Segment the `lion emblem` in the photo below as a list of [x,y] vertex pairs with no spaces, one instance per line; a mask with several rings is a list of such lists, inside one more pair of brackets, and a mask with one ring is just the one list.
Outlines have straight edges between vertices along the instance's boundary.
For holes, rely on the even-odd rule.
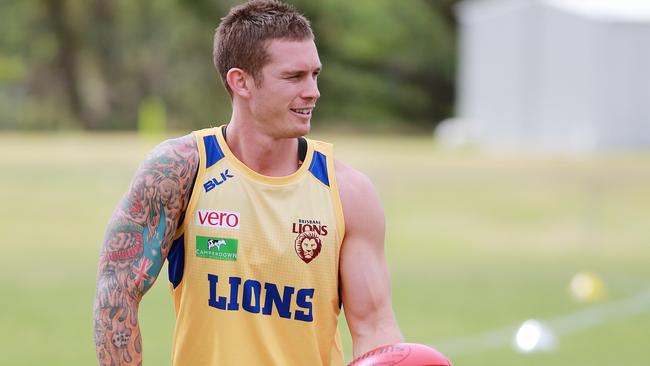
[[322,244],[321,240],[316,232],[310,231],[305,231],[297,236],[295,243],[295,249],[297,254],[305,263],[309,263],[318,256],[321,250]]

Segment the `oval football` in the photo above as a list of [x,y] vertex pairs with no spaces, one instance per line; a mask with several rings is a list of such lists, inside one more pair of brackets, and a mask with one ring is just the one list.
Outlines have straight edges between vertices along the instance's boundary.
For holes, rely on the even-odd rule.
[[451,362],[440,352],[430,347],[421,344],[409,343],[398,343],[396,344],[382,346],[369,351],[352,361],[348,366],[452,366]]

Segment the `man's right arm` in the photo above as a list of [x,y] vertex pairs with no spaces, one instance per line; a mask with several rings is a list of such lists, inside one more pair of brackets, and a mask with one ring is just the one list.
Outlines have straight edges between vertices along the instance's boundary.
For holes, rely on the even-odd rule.
[[187,207],[198,165],[198,152],[194,136],[190,134],[180,138],[166,141],[158,146],[149,154],[136,173],[128,191],[116,208],[109,223],[101,251],[97,279],[97,291],[94,308],[94,331],[96,350],[100,365],[140,365],[142,361],[142,343],[138,320],[138,306],[142,297],[155,281],[169,252],[177,226]]

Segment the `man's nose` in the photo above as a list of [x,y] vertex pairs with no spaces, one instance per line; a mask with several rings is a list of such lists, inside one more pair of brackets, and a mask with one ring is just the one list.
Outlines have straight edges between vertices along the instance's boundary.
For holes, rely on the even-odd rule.
[[310,78],[306,83],[307,83],[303,92],[302,98],[306,99],[310,99],[315,100],[319,98],[320,94],[317,83],[317,80],[315,79]]

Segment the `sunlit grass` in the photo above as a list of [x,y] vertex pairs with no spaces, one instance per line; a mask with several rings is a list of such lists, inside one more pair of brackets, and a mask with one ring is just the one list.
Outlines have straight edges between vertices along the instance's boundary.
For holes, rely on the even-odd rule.
[[[393,279],[393,303],[403,331],[409,341],[432,344],[518,324],[528,318],[545,319],[586,308],[569,297],[567,286],[572,274],[582,270],[596,271],[606,282],[608,294],[604,302],[625,298],[647,287],[650,279],[650,229],[650,154],[626,154],[573,157],[510,155],[482,155],[473,151],[452,152],[439,149],[429,137],[323,135],[314,137],[335,142],[337,156],[366,173],[375,182],[384,203],[387,219],[387,255]],[[2,296],[0,365],[85,365],[95,363],[92,335],[92,314],[97,256],[106,223],[115,204],[127,187],[136,167],[155,141],[142,141],[133,134],[94,135],[78,134],[40,135],[0,134],[0,229],[3,234],[0,264],[0,292]],[[562,337],[556,353],[519,356],[507,345],[477,354],[450,354],[456,365],[650,365],[650,355],[646,350],[650,311],[643,315]],[[164,268],[158,282],[140,305],[146,365],[168,365],[173,327],[173,309]],[[346,357],[351,356],[349,336],[344,334]]]

